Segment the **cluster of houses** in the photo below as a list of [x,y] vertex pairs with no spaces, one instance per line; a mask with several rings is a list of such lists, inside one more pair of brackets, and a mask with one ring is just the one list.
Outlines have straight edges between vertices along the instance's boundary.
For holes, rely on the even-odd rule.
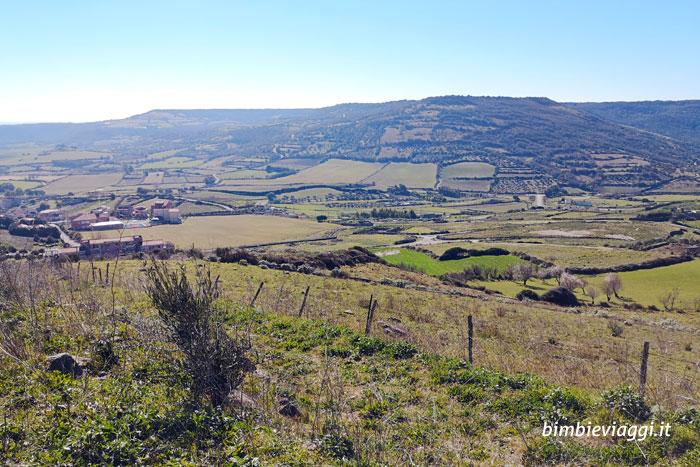
[[88,213],[80,214],[70,217],[70,225],[72,230],[80,231],[83,230],[120,230],[125,228],[125,223],[112,215],[115,212],[121,219],[138,220],[145,220],[150,219],[150,225],[167,224],[176,224],[181,223],[181,219],[179,209],[173,208],[172,201],[158,201],[153,203],[149,209],[143,206],[120,206],[114,211],[108,207],[102,206],[95,208]]
[[557,203],[560,205],[564,205],[582,207],[593,207],[593,203],[590,201],[584,200],[580,200],[568,198],[563,198]]

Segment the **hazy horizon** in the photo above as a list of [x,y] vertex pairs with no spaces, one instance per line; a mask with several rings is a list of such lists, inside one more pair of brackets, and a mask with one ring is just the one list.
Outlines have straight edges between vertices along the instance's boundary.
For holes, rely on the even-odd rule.
[[[366,102],[340,102],[328,106],[312,107],[308,106],[292,107],[272,106],[274,107],[243,107],[239,108],[229,107],[211,107],[207,108],[199,107],[184,108],[180,107],[173,107],[155,108],[144,111],[140,111],[132,113],[123,117],[115,117],[96,120],[70,121],[66,120],[46,121],[20,121],[6,122],[0,121],[0,125],[50,124],[72,123],[76,124],[83,123],[92,123],[104,121],[118,120],[128,118],[147,113],[157,111],[185,111],[202,110],[204,111],[213,110],[277,110],[317,109],[339,105],[350,104],[369,104],[393,102],[390,100],[382,100],[384,101]],[[647,99],[635,101],[626,100],[602,101],[555,101],[563,103],[599,103],[622,102],[672,102],[695,101],[700,100],[700,98],[688,98],[686,99]],[[481,96],[467,96],[470,97],[531,98],[548,98],[548,96],[509,96],[483,95]],[[393,101],[410,100],[420,100],[432,97],[441,97],[439,96],[424,96],[426,97],[415,99],[398,99]]]

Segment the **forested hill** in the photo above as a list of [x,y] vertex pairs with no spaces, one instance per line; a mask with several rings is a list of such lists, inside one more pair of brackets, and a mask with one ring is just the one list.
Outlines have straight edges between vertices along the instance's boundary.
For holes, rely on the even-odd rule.
[[684,101],[657,101],[623,102],[583,103],[568,103],[570,107],[590,113],[609,121],[631,126],[671,137],[700,143],[700,100],[688,100]]
[[[633,127],[632,118],[610,116],[585,104],[563,104],[544,98],[443,96],[414,101],[399,101],[375,104],[346,104],[317,109],[255,110],[157,110],[125,119],[91,123],[0,126],[0,146],[25,142],[66,145],[112,152],[118,160],[176,148],[181,155],[205,159],[234,155],[261,155],[271,159],[289,157],[322,159],[339,158],[369,161],[448,162],[475,160],[492,163],[498,167],[540,174],[565,184],[588,185],[595,183],[644,187],[671,178],[677,169],[691,166],[698,162],[700,151],[698,138],[679,138],[691,132],[692,122],[679,123],[680,116],[655,132],[651,122],[643,129]],[[625,121],[623,125],[609,120],[613,118]],[[666,128],[686,128],[672,132]],[[676,137],[661,135],[662,130]],[[660,114],[654,121],[665,120]]]

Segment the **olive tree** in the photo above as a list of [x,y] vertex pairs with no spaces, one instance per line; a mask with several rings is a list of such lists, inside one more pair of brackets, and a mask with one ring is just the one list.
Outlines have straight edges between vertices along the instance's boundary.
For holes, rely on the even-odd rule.
[[528,262],[523,262],[514,265],[510,267],[510,273],[513,280],[517,282],[522,281],[523,285],[527,285],[527,281],[534,276],[534,268],[532,264]]
[[619,292],[622,288],[622,281],[618,275],[613,273],[609,273],[604,279],[602,289],[603,292],[607,297],[608,302],[613,294],[617,298],[619,298]]
[[599,291],[594,287],[592,286],[588,286],[585,291],[585,295],[591,298],[591,305],[595,304],[595,298],[599,295]]

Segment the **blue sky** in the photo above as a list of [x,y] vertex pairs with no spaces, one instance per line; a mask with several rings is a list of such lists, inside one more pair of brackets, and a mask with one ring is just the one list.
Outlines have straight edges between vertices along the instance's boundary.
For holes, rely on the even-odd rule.
[[0,122],[47,121],[85,121],[124,117],[156,108],[234,108],[317,107],[346,102],[375,102],[450,94],[526,96],[546,96],[559,101],[590,101],[700,98],[700,3],[680,1],[421,1],[190,1],[1,1],[0,6]]

